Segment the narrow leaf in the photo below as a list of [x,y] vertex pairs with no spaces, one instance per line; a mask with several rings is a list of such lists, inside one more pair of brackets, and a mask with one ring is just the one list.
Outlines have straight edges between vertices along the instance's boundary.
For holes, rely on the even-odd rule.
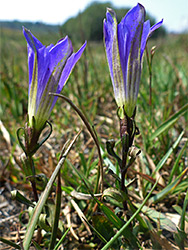
[[21,203],[25,204],[25,205],[34,207],[34,204],[24,196],[18,191],[17,190],[13,190],[12,192],[11,190],[11,195],[13,200],[16,200]]
[[188,168],[186,168],[173,182],[166,186],[163,190],[159,192],[154,196],[149,199],[149,203],[152,204],[150,203],[155,203],[162,199],[175,189],[176,186],[180,183],[182,179],[186,174],[188,172]]
[[[99,200],[95,199],[97,202],[100,208],[104,213],[108,219],[117,229],[121,230],[124,224],[124,220],[123,222],[117,215],[112,212],[110,208],[109,208],[101,202]],[[131,231],[127,226],[123,231],[122,233],[126,239],[127,240],[128,240],[132,248],[133,247],[135,248],[133,249],[138,249],[138,241],[134,234]]]
[[95,233],[99,239],[105,243],[107,243],[106,239],[100,234],[94,226],[91,225],[93,224],[90,224],[88,220],[86,222]]
[[99,159],[99,166],[97,175],[97,179],[95,189],[95,193],[99,191],[99,186],[101,186],[101,191],[103,191],[103,162],[101,154],[100,147],[98,139],[94,130],[91,126],[88,120],[82,112],[78,108],[70,99],[63,95],[54,93],[50,93],[50,95],[53,95],[61,98],[70,104],[70,105],[75,111],[79,116],[85,125],[94,141],[97,148]]
[[120,203],[121,202],[125,201],[127,198],[127,196],[124,191],[123,193],[122,191],[117,189],[118,188],[114,188],[110,187],[111,188],[106,188],[108,189],[104,190],[102,197],[104,198],[105,196],[112,197],[110,198],[114,199]]
[[[182,208],[181,207],[177,205],[173,205],[174,210],[181,216],[182,214]],[[188,224],[188,214],[185,214],[185,220]]]
[[184,113],[188,111],[188,104],[185,105],[178,111],[174,114],[166,121],[157,128],[155,132],[151,135],[149,140],[151,141],[155,139],[156,137],[160,135],[166,130],[170,128]]
[[169,182],[170,184],[173,178],[173,176],[176,171],[178,167],[179,162],[183,154],[187,147],[188,142],[188,138],[185,144],[181,150],[176,160],[170,173]]
[[33,245],[35,246],[36,250],[42,250],[42,249],[38,243],[34,241],[32,241]]
[[94,228],[97,230],[100,235],[101,238],[101,234],[103,238],[106,239],[105,243],[107,243],[114,234],[113,227],[111,223],[109,221],[104,215],[100,214],[97,214],[92,216],[92,220]]
[[185,220],[186,212],[188,205],[188,189],[184,200],[184,202],[182,212],[180,223],[180,229],[185,232]]
[[70,230],[70,229],[69,227],[59,241],[55,247],[54,250],[57,250],[62,243],[65,238],[67,234]]
[[15,243],[1,237],[0,236],[0,241],[1,241],[6,244],[15,248],[16,249],[21,249],[21,247]]
[[38,219],[44,206],[49,195],[53,184],[56,178],[58,173],[62,166],[65,160],[67,155],[71,149],[73,145],[80,133],[81,132],[79,132],[72,141],[64,154],[56,167],[50,179],[47,184],[45,189],[40,198],[36,206],[33,211],[32,215],[30,218],[27,229],[24,239],[23,244],[24,250],[28,250],[30,245],[31,240],[36,226]]
[[109,248],[113,243],[114,242],[123,234],[125,230],[128,226],[140,212],[148,200],[156,186],[157,186],[157,180],[156,182],[153,186],[149,193],[146,197],[143,202],[137,210],[131,217],[121,228],[115,235],[101,250],[105,250],[109,249]]
[[162,158],[157,165],[152,175],[153,175],[162,168],[165,163],[170,155],[171,155],[173,151],[178,145],[180,141],[184,134],[184,132],[183,130],[175,142],[172,146]]
[[[162,229],[169,230],[167,231],[173,232],[177,232],[177,229],[175,224],[162,213],[159,212],[154,209],[153,209],[149,207],[145,206],[142,208],[142,212],[146,215],[152,220],[156,223],[158,223]],[[138,204],[134,204],[138,207],[140,206]]]
[[60,172],[59,170],[58,177],[58,178],[56,190],[56,198],[55,209],[55,213],[54,220],[52,228],[52,232],[51,236],[49,249],[54,249],[54,248],[56,241],[58,226],[60,213],[61,207],[61,177]]

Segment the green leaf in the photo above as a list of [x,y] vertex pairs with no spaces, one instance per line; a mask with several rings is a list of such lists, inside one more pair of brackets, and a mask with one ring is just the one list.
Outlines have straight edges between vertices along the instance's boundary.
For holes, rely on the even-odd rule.
[[38,243],[34,241],[32,241],[33,245],[35,246],[36,250],[42,250],[42,249]]
[[116,168],[112,163],[108,157],[107,157],[105,152],[101,146],[100,148],[101,152],[103,159],[103,160],[105,164],[108,168],[109,169],[115,174],[116,174]]
[[179,182],[177,186],[176,184],[176,186],[172,192],[172,195],[179,195],[184,192],[186,192],[186,191],[188,187],[188,176],[182,180],[181,178]]
[[175,241],[179,247],[179,249],[185,249],[184,245],[186,245],[184,243],[187,238],[187,234],[183,231],[182,232],[179,228],[178,231],[178,233],[176,233],[174,239],[175,237]]
[[149,199],[149,203],[151,204],[152,203],[156,203],[160,200],[162,199],[174,190],[179,183],[180,183],[182,179],[186,174],[188,170],[188,168],[186,169],[171,183],[166,186],[163,190],[159,192],[154,196]]
[[40,227],[41,228],[45,230],[46,232],[50,232],[51,231],[51,227],[48,225],[47,220],[47,214],[40,214],[38,222],[38,224]]
[[179,162],[184,152],[187,147],[188,142],[188,138],[186,142],[185,143],[185,144],[179,153],[177,158],[175,162],[171,171],[170,172],[169,182],[170,184],[173,178],[173,176],[177,169],[179,165]]
[[157,165],[152,175],[153,175],[162,168],[165,163],[170,155],[171,155],[173,151],[178,145],[180,141],[184,134],[184,132],[183,130],[175,142],[172,146],[162,158]]
[[[181,215],[182,215],[182,208],[181,207],[177,205],[173,205],[173,207],[178,214]],[[185,220],[188,224],[188,214],[185,214]]]
[[83,153],[79,153],[80,159],[81,159],[81,163],[82,165],[84,170],[84,174],[86,174],[87,170],[87,163],[85,157]]
[[[101,146],[100,148],[104,163],[107,167],[109,171],[110,174],[120,182],[121,174],[119,173],[117,173],[117,169],[111,161],[107,156],[106,154],[107,154],[103,149]],[[125,180],[126,185],[128,184],[127,180]]]
[[59,170],[58,177],[56,191],[56,196],[55,209],[53,209],[54,217],[53,215],[53,220],[52,231],[51,236],[49,249],[54,249],[56,241],[58,229],[59,224],[59,220],[61,207],[61,177],[60,172]]
[[154,140],[157,136],[161,135],[164,131],[170,128],[173,124],[177,122],[177,121],[184,113],[188,111],[188,104],[185,105],[178,111],[173,115],[166,121],[157,128],[155,132],[151,135],[149,139],[150,141]]
[[113,228],[111,223],[109,221],[104,215],[98,214],[97,215],[93,215],[92,218],[93,225],[96,230],[108,241],[110,240],[110,239],[114,234]]
[[54,250],[57,250],[64,240],[66,236],[70,229],[71,228],[68,228],[59,241],[55,247]]
[[67,155],[71,149],[73,145],[80,133],[78,133],[74,138],[68,147],[66,151],[59,162],[54,171],[46,186],[46,187],[33,211],[28,224],[26,233],[24,239],[23,244],[24,250],[28,250],[29,249],[31,240],[37,223],[40,215],[45,204],[49,196],[51,189],[56,178],[58,174],[58,173],[62,166],[65,160]]
[[66,187],[65,186],[61,186],[61,190],[66,192],[66,193],[70,195],[71,193],[74,189],[74,188],[70,186]]
[[90,224],[88,220],[85,220],[85,221],[94,232],[97,236],[102,242],[107,243],[107,241],[97,230],[92,224]]
[[5,239],[1,237],[0,236],[0,241],[1,241],[6,244],[15,248],[16,249],[21,249],[21,247],[15,243]]
[[114,214],[110,208],[109,208],[104,204],[98,200],[98,203],[100,208],[104,213],[112,224],[118,229],[119,229],[123,226],[124,222],[116,215]]
[[88,180],[81,171],[77,171],[79,170],[67,159],[66,161],[69,166],[74,170],[80,179],[84,181],[85,184],[89,187],[91,187],[91,185]]
[[[120,230],[123,226],[126,223],[120,219],[113,211],[100,201],[96,199],[95,199],[97,202],[100,208],[104,213],[108,219],[116,228]],[[138,241],[134,234],[131,231],[128,227],[124,229],[122,233],[128,242],[129,242],[130,246],[134,247],[134,249],[138,249]]]
[[13,200],[17,200],[19,202],[25,204],[25,205],[34,207],[34,204],[24,196],[18,191],[17,190],[13,190],[12,192],[11,190],[11,195]]
[[182,211],[180,223],[180,229],[185,232],[185,217],[187,213],[186,213],[188,205],[188,191],[187,189],[186,196],[185,197]]
[[117,189],[118,188],[113,188],[111,187],[105,190],[104,191],[102,196],[103,198],[107,196],[110,197],[115,200],[121,203],[126,200],[127,200],[127,196],[124,191],[123,193],[122,191]]
[[[142,209],[142,212],[146,215],[152,220],[156,223],[160,225],[161,228],[171,232],[177,232],[177,228],[175,224],[162,213],[157,211],[156,210],[146,206],[145,205]],[[138,207],[139,207],[139,204],[134,204]]]
[[137,210],[131,217],[120,229],[115,235],[101,250],[105,250],[109,249],[109,248],[118,238],[119,237],[123,234],[124,234],[125,230],[128,226],[141,211],[144,206],[148,200],[156,186],[157,186],[157,181],[156,181],[149,193],[146,197],[143,202]]

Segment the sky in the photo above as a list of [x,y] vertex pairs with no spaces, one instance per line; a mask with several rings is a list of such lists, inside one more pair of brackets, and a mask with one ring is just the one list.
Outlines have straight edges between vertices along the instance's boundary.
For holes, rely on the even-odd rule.
[[[92,0],[30,0],[32,1],[24,0],[2,0],[0,6],[0,20],[12,21],[13,20],[23,21],[42,22],[50,24],[56,24],[60,25],[70,18],[76,16],[78,13],[83,11],[88,5],[92,3]],[[134,6],[139,2],[145,7],[147,13],[151,15],[159,22],[163,17],[164,21],[164,25],[169,32],[181,32],[188,31],[188,0],[110,0],[102,1],[104,0],[99,0],[96,2],[110,2],[116,7],[128,7],[132,8]]]

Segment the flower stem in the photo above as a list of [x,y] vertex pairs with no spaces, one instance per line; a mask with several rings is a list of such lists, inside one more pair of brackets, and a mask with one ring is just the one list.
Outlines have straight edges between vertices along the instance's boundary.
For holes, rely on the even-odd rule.
[[[135,128],[134,124],[135,126],[134,118],[136,111],[136,109],[133,116],[134,117],[129,117],[125,114],[124,118],[120,118],[120,134],[122,145],[122,162],[120,167],[121,169],[121,190],[127,194],[127,190],[125,186],[125,177],[129,164],[127,164],[127,160],[129,149],[132,145],[134,138],[136,126]],[[126,211],[127,209],[127,204],[125,200],[123,203],[124,210]]]
[[59,170],[57,178],[57,182],[56,195],[56,200],[55,213],[53,225],[52,230],[51,238],[50,243],[49,250],[52,249],[54,249],[56,242],[57,233],[58,229],[59,218],[60,214],[61,202],[61,175],[60,170]]
[[38,196],[36,187],[35,176],[35,169],[32,157],[30,156],[28,156],[29,160],[30,167],[32,171],[33,178],[30,179],[32,180],[30,180],[34,196],[35,201],[37,202],[38,200]]
[[100,188],[101,192],[103,192],[103,185],[104,180],[103,173],[103,159],[102,159],[100,147],[98,139],[95,132],[85,116],[71,100],[67,97],[63,95],[54,93],[48,93],[51,95],[57,96],[61,98],[70,104],[71,106],[76,112],[80,117],[88,130],[96,145],[98,153],[99,159],[99,165],[96,184],[94,191],[94,193],[98,193]]
[[[124,145],[122,145],[122,162],[121,177],[121,190],[127,194],[127,190],[125,186],[125,177],[127,170],[126,165],[128,152],[124,151]],[[123,201],[123,206],[125,211],[127,211],[128,208],[127,205],[126,201]]]

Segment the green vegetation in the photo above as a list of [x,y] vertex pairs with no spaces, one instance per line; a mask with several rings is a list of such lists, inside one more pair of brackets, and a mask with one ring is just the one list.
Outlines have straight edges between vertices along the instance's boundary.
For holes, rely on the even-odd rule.
[[[130,9],[128,8],[116,8],[110,3],[105,3],[93,2],[81,13],[80,13],[75,17],[71,18],[60,27],[60,30],[63,35],[67,34],[74,41],[82,41],[86,40],[93,41],[102,41],[103,39],[103,21],[105,17],[106,10],[107,6],[109,8],[113,8],[117,14],[117,18],[119,22],[125,14]],[[166,30],[162,27],[154,33],[154,37],[163,36],[166,34]],[[151,21],[151,25],[152,25],[157,22],[156,21],[155,19],[148,15],[146,15],[146,19],[148,19]]]
[[58,32],[59,28],[59,26],[57,25],[51,25],[45,24],[41,22],[35,22],[37,23],[29,22],[22,22],[18,21],[14,20],[16,21],[0,21],[0,27],[4,28],[13,29],[19,31],[22,26],[26,27],[36,33],[48,33],[49,36],[49,33],[53,34]]
[[[83,56],[75,68],[62,93],[71,99],[74,104],[80,109],[94,127],[100,144],[104,168],[104,189],[103,198],[94,197],[94,190],[97,182],[98,154],[95,144],[83,123],[68,103],[59,98],[50,119],[53,126],[53,133],[49,139],[42,147],[39,153],[35,155],[35,164],[37,175],[42,173],[50,180],[47,193],[39,191],[42,195],[41,203],[46,206],[39,207],[33,212],[31,204],[33,201],[29,181],[25,178],[23,165],[20,159],[22,152],[16,137],[17,128],[24,126],[27,114],[28,73],[26,43],[21,30],[15,30],[8,28],[1,28],[0,71],[1,75],[0,88],[0,118],[2,122],[0,126],[0,159],[1,163],[0,176],[4,194],[15,189],[22,191],[23,197],[18,193],[14,197],[25,205],[19,207],[18,202],[13,205],[18,206],[19,220],[10,226],[13,233],[20,231],[20,239],[23,240],[28,222],[28,206],[34,215],[42,209],[42,216],[31,219],[43,231],[36,230],[30,221],[29,227],[38,234],[32,242],[36,249],[45,249],[49,248],[55,214],[55,188],[58,184],[53,185],[52,173],[58,172],[57,166],[62,148],[68,140],[72,140],[81,128],[82,131],[65,160],[60,173],[62,196],[56,246],[63,244],[65,249],[121,249],[136,249],[171,249],[175,248],[184,249],[187,245],[187,227],[188,179],[187,175],[188,113],[187,95],[188,91],[187,34],[175,35],[170,35],[151,40],[148,44],[148,54],[153,45],[157,46],[152,65],[151,92],[149,73],[146,56],[144,56],[143,69],[138,100],[136,121],[140,132],[134,143],[142,152],[138,157],[135,163],[129,168],[126,179],[128,185],[129,207],[129,213],[125,216],[121,201],[128,198],[125,194],[117,193],[119,185],[118,179],[119,175],[116,160],[107,154],[105,144],[108,139],[116,139],[117,151],[120,150],[119,141],[119,123],[116,113],[116,106],[113,95],[113,91],[104,50],[102,42],[89,42]],[[16,249],[21,249],[18,238],[12,236],[7,225],[2,223],[2,241],[9,245],[12,240],[12,246]],[[45,33],[36,34],[32,31],[43,44],[54,43],[62,37],[59,33]],[[80,44],[75,43],[74,50],[76,51]],[[91,39],[93,33],[88,33]],[[159,183],[155,182],[160,176]],[[86,20],[83,14],[82,21]],[[11,216],[6,212],[6,217]],[[71,37],[76,41],[77,37]],[[90,6],[87,10],[89,15]]]

